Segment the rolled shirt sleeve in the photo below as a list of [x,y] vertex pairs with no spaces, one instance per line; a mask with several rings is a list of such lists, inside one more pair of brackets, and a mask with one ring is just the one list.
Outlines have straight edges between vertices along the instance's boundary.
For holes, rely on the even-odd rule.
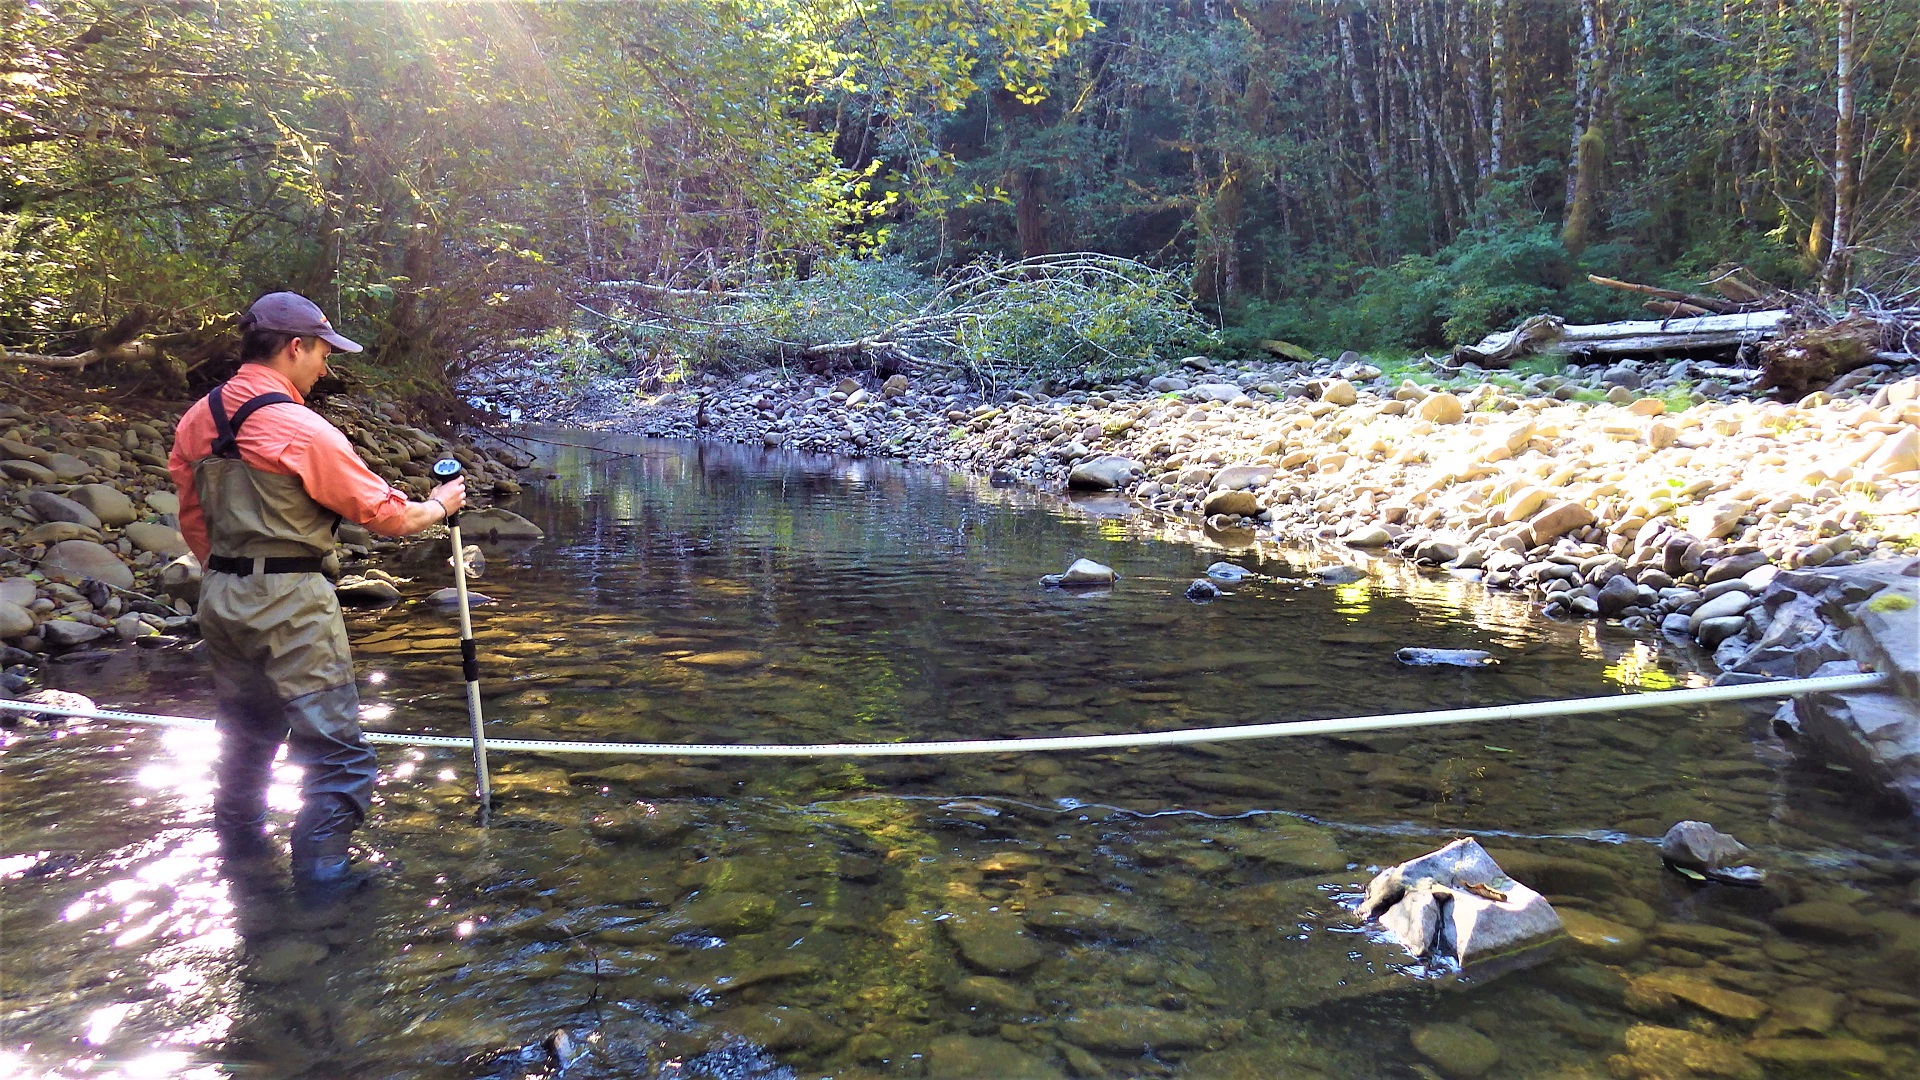
[[309,495],[321,505],[381,536],[403,536],[408,496],[371,471],[352,448],[343,433],[324,422],[309,429],[307,440],[288,446],[283,461],[300,477]]

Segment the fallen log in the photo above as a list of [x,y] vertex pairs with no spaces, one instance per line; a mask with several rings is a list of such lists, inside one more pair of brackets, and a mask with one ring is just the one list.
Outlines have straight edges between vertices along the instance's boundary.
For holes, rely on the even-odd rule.
[[1614,355],[1723,349],[1756,343],[1774,337],[1791,314],[1785,310],[1768,311],[1663,320],[1634,320],[1594,325],[1566,326],[1550,352]]
[[0,347],[0,363],[18,363],[47,368],[71,371],[81,371],[96,364],[121,361],[150,362],[158,355],[158,350],[149,341],[137,340],[106,348],[93,348],[74,354],[62,356],[33,353],[16,353]]
[[1514,360],[1527,355],[1545,351],[1559,339],[1565,328],[1563,321],[1552,315],[1537,315],[1527,319],[1514,329],[1490,334],[1473,346],[1457,346],[1451,357],[1451,365],[1457,367],[1469,363],[1488,369],[1504,369],[1510,367]]
[[230,354],[235,340],[229,331],[239,317],[231,314],[210,321],[198,329],[139,337],[129,336],[146,317],[130,316],[96,338],[93,347],[73,354],[61,355],[11,351],[0,345],[0,364],[11,363],[78,373],[96,366],[145,365],[163,385],[179,389],[187,372],[210,359]]
[[1590,355],[1615,356],[1728,351],[1770,339],[1780,333],[1790,313],[1785,310],[1660,320],[1635,320],[1593,325],[1567,325],[1552,316],[1534,316],[1512,330],[1491,334],[1475,345],[1458,347],[1453,354],[1455,366],[1469,361],[1485,368],[1508,368],[1514,359],[1527,355]]

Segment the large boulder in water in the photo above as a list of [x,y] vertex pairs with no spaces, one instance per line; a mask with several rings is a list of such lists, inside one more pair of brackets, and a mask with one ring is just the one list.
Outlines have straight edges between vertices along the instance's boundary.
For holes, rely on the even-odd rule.
[[1660,851],[1666,865],[1689,875],[1728,883],[1757,886],[1764,880],[1764,872],[1743,863],[1751,850],[1730,835],[1720,832],[1707,822],[1686,819],[1673,825],[1661,840]]
[[1117,575],[1113,569],[1097,562],[1082,558],[1074,561],[1063,574],[1046,575],[1041,578],[1041,584],[1052,586],[1081,587],[1113,584],[1117,579]]
[[400,594],[396,587],[390,583],[377,578],[365,577],[350,577],[341,580],[336,587],[336,596],[341,604],[347,606],[376,607],[389,605],[398,601]]
[[485,539],[493,541],[521,541],[542,539],[545,532],[529,520],[512,512],[498,507],[464,511],[460,514],[459,523],[463,539]]
[[1415,667],[1434,667],[1439,666],[1475,669],[1497,666],[1499,661],[1488,652],[1482,650],[1406,647],[1396,651],[1396,660],[1403,665]]
[[1559,916],[1539,893],[1513,880],[1474,839],[1465,838],[1378,874],[1370,883],[1359,913],[1378,920],[1413,956],[1423,959],[1450,956],[1463,967],[1484,966],[1495,960],[1502,971],[1533,964],[1546,957],[1565,932]]

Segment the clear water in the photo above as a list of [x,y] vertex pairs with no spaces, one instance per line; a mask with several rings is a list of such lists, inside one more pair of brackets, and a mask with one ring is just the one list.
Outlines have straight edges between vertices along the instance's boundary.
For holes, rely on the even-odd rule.
[[[0,742],[0,1077],[525,1077],[559,1075],[552,1033],[564,1032],[567,1077],[1415,1077],[1463,1067],[1422,1056],[1408,1035],[1423,1024],[1467,1025],[1500,1051],[1487,1076],[1680,1075],[1647,1049],[1648,1028],[1703,1035],[1725,1075],[1839,1075],[1839,1065],[1783,1066],[1813,1042],[1871,1074],[1913,1075],[1920,1016],[1915,826],[1873,807],[1846,773],[1795,765],[1771,743],[1764,713],[1728,708],[1107,753],[795,762],[494,755],[501,807],[490,830],[474,826],[465,753],[387,749],[365,850],[392,868],[382,885],[321,913],[294,904],[282,875],[223,877],[209,832],[211,736],[98,727],[14,730]],[[515,505],[550,534],[535,546],[490,548],[476,620],[493,731],[556,739],[710,742],[874,741],[1152,730],[1606,694],[1703,682],[1688,661],[1604,627],[1543,622],[1519,601],[1432,576],[1320,585],[1311,552],[1221,548],[1058,499],[894,465],[549,431],[602,449],[546,446],[553,473]],[[1350,925],[1338,903],[1377,868],[1460,835],[1474,835],[1558,906],[1631,928],[1633,937],[1501,979],[1442,990]],[[454,612],[424,599],[450,581],[443,553],[414,553],[401,606],[350,616],[369,728],[465,734]],[[118,707],[207,714],[210,680],[193,654],[128,651],[102,664],[56,665],[50,681]],[[1680,818],[1708,819],[1753,846],[1774,875],[1765,890],[1698,889],[1661,870],[1651,840]],[[1401,645],[1491,649],[1503,662],[1493,670],[1403,669],[1392,658]],[[1081,555],[1118,568],[1118,588],[1075,594],[1035,584]],[[1206,564],[1224,556],[1262,574],[1206,605],[1180,595]],[[1811,901],[1839,905],[1857,922],[1785,928],[1776,908]],[[1703,1005],[1644,990],[1675,977],[1747,997]],[[280,811],[294,807],[290,773],[273,794]]]

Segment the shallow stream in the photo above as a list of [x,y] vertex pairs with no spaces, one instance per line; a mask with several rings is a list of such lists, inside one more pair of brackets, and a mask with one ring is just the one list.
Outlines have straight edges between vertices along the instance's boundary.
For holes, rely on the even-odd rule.
[[[474,827],[465,753],[383,748],[380,792],[364,845],[392,870],[380,886],[319,914],[293,904],[282,877],[223,877],[210,834],[212,736],[94,726],[9,731],[0,742],[0,1077],[536,1077],[676,1077],[1411,1077],[1915,1075],[1920,1009],[1915,826],[1874,809],[1845,772],[1794,764],[1770,737],[1765,711],[1728,707],[1159,750],[814,762],[494,755],[500,807],[490,830]],[[476,619],[491,730],[504,737],[677,742],[893,741],[1153,730],[1491,704],[1703,684],[1690,662],[1609,628],[1539,620],[1522,601],[1438,576],[1321,584],[1311,552],[1199,547],[1090,506],[928,469],[550,431],[541,458],[554,474],[514,505],[549,532],[536,545],[489,546]],[[1461,836],[1477,835],[1513,876],[1545,892],[1579,932],[1561,961],[1495,981],[1440,988],[1349,924],[1339,905],[1379,867]],[[465,734],[454,611],[425,598],[451,582],[443,551],[396,564],[410,579],[400,606],[349,615],[368,728]],[[56,665],[49,681],[123,708],[208,715],[211,682],[193,654],[128,650],[105,662]],[[1662,870],[1652,840],[1681,818],[1704,818],[1753,846],[1773,873],[1768,889],[1699,888]],[[1491,670],[1400,668],[1392,654],[1407,645],[1492,650]],[[1037,586],[1079,555],[1116,567],[1117,588],[1076,593]],[[1209,604],[1184,599],[1186,583],[1223,557],[1260,574]],[[296,805],[287,771],[275,806]]]

